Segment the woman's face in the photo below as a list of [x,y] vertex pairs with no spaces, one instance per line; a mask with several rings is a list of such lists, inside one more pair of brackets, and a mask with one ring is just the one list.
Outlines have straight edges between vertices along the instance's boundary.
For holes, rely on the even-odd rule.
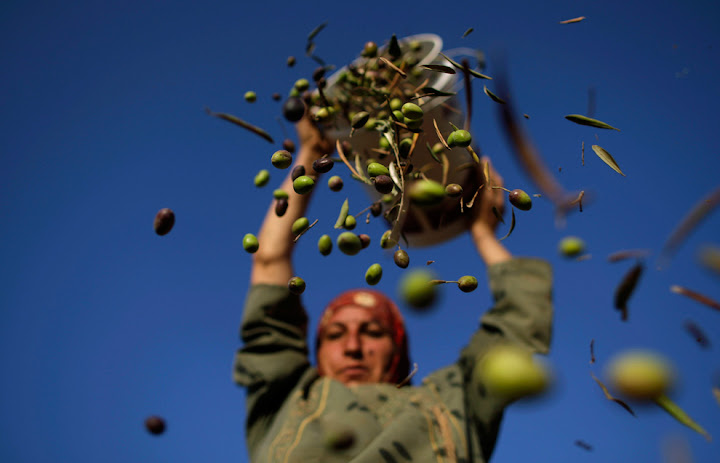
[[385,381],[385,376],[393,355],[394,348],[390,332],[386,327],[374,318],[369,310],[355,306],[346,306],[336,311],[329,320],[322,333],[318,353],[318,362],[325,375],[348,385],[363,383],[376,383]]

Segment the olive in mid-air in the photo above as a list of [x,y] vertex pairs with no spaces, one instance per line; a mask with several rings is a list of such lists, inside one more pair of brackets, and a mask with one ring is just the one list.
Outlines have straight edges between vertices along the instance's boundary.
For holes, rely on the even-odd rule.
[[329,171],[333,168],[334,164],[333,160],[327,157],[323,157],[314,161],[312,166],[314,171],[318,173],[325,173]]
[[290,122],[296,122],[300,120],[304,116],[306,108],[304,103],[301,98],[297,97],[291,97],[286,100],[283,106],[283,114],[286,119]]
[[532,200],[529,194],[524,191],[520,189],[513,189],[509,194],[509,202],[518,209],[525,211],[531,210],[532,206]]
[[161,236],[165,235],[170,232],[174,225],[175,221],[175,214],[170,208],[164,208],[159,210],[155,217],[154,222],[154,229],[157,234]]
[[409,264],[409,256],[406,251],[402,249],[398,249],[394,254],[393,258],[396,265],[401,268],[407,268]]
[[291,293],[298,295],[303,293],[306,287],[306,282],[301,278],[296,276],[291,278],[288,282],[288,288]]
[[148,417],[145,421],[145,426],[148,431],[152,434],[157,435],[164,433],[166,426],[164,419],[158,416],[152,416]]

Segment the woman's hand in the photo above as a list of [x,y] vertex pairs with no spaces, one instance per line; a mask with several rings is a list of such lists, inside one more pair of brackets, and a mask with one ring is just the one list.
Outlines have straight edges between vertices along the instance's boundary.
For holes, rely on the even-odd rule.
[[327,137],[320,128],[311,121],[308,114],[295,124],[301,151],[305,151],[312,160],[331,154],[335,149],[334,142]]
[[[492,187],[503,187],[503,179],[495,170],[487,157],[483,157],[480,164],[479,175],[484,185],[480,193],[479,203],[471,209],[472,217],[472,222],[470,226],[471,235],[478,251],[487,266],[512,259],[512,255],[500,242],[495,236],[495,232],[503,214],[505,193],[501,188]],[[488,163],[489,179],[484,179],[483,166]]]

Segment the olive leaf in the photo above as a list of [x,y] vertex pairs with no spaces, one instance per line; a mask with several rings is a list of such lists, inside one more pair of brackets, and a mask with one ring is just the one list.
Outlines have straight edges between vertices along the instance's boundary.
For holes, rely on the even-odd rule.
[[720,303],[714,300],[709,297],[697,292],[681,286],[676,285],[672,285],[670,288],[671,292],[683,295],[687,297],[703,304],[716,310],[720,310]]
[[605,385],[591,372],[592,377],[601,388],[606,398],[616,403],[621,406],[627,411],[631,414],[636,417],[634,411],[623,401],[612,396]]
[[328,22],[327,21],[323,23],[314,28],[310,33],[307,38],[307,41],[310,42],[317,36],[319,32],[320,32],[327,26]]
[[339,215],[334,226],[335,229],[339,229],[343,227],[348,216],[349,210],[349,200],[350,199],[346,198],[341,207]]
[[[460,70],[466,69],[466,67],[459,63],[453,60],[446,55],[441,52],[439,54],[442,56],[456,68]],[[479,72],[472,69],[467,68],[468,72],[472,75],[479,78],[484,79],[492,80],[492,77],[483,74]]]
[[616,262],[628,259],[635,258],[641,258],[646,257],[652,252],[647,249],[631,249],[629,250],[623,250],[617,251],[609,255],[606,259],[610,262]]
[[433,71],[440,72],[448,74],[456,74],[456,71],[452,68],[447,66],[441,65],[428,64],[426,65],[421,65],[420,67]]
[[506,235],[499,239],[500,242],[510,236],[515,227],[516,222],[514,210],[514,206],[512,209],[511,207],[511,224],[509,229]]
[[429,142],[426,142],[426,147],[432,158],[438,163],[442,164],[442,162],[433,151],[431,146],[430,146]]
[[684,323],[684,326],[687,332],[692,336],[699,346],[706,349],[710,347],[710,342],[708,338],[699,326],[690,320],[686,320]]
[[426,86],[422,86],[424,87],[420,88],[420,92],[422,92],[423,96],[437,97],[444,96],[453,96],[457,94],[457,92],[446,92],[438,90],[432,87]]
[[625,275],[616,289],[614,297],[614,305],[616,309],[621,311],[621,316],[623,321],[626,321],[628,317],[628,312],[627,303],[634,290],[643,271],[643,267],[642,263],[638,263],[630,269]]
[[720,202],[720,186],[696,203],[673,231],[664,244],[660,254],[661,266],[667,263],[677,248],[687,236]]
[[396,66],[390,61],[387,59],[383,57],[379,57],[379,59],[401,76],[403,78],[407,78],[407,74],[402,70]]
[[275,143],[273,139],[266,131],[243,120],[232,115],[224,113],[216,113],[212,111],[208,108],[205,108],[207,114],[231,122],[256,134],[263,138],[271,143]]
[[599,120],[578,114],[572,114],[564,116],[567,120],[582,125],[590,126],[598,128],[606,129],[610,129],[620,131],[619,129]]
[[444,146],[446,149],[450,150],[450,148],[445,139],[442,135],[438,127],[436,119],[433,118],[433,122],[436,133],[440,141]]
[[484,86],[484,93],[488,96],[494,101],[500,104],[504,104],[507,102],[501,98],[496,95],[487,88],[487,86]]
[[400,48],[398,40],[395,34],[393,34],[390,40],[390,42],[388,48],[388,52],[393,59],[395,59],[399,58],[402,54],[402,52]]
[[578,17],[565,20],[559,22],[559,24],[570,24],[579,22],[587,18],[583,17],[585,16],[582,16]]
[[606,150],[601,147],[597,145],[592,145],[593,151],[609,166],[614,170],[620,174],[626,176],[621,170],[617,163],[611,155]]
[[462,38],[464,38],[468,36],[468,35],[474,31],[474,28],[468,28],[464,33],[462,36]]
[[692,429],[702,435],[706,440],[711,441],[711,436],[705,429],[696,422],[682,409],[668,397],[664,394],[657,397],[654,402],[679,422],[684,425]]

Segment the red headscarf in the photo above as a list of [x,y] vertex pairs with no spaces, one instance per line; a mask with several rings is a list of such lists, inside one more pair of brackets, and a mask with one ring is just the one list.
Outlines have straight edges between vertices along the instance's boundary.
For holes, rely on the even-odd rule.
[[[347,306],[360,307],[370,311],[373,317],[389,330],[395,348],[387,373],[388,382],[398,384],[409,375],[410,364],[407,339],[402,316],[394,302],[382,293],[374,290],[362,289],[345,291],[328,303],[319,322],[316,337],[316,357],[319,350],[321,334],[334,314],[340,309]],[[320,375],[324,374],[317,362]]]

